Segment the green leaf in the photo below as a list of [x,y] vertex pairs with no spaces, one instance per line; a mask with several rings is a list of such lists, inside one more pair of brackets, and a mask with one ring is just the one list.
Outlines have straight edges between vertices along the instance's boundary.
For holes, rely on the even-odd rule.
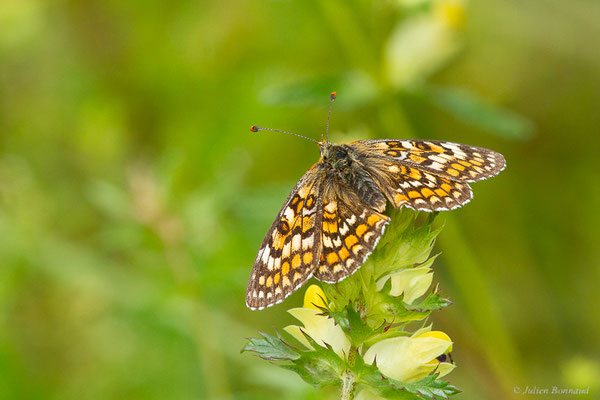
[[433,292],[420,302],[409,305],[403,301],[403,295],[396,297],[384,293],[385,303],[393,312],[397,313],[397,318],[403,321],[410,319],[411,320],[419,320],[423,319],[431,313],[432,311],[439,310],[453,304],[449,299],[440,297],[438,292]]
[[435,239],[441,230],[441,227],[434,230],[432,228],[433,219],[428,219],[421,227],[414,229],[414,222],[418,214],[413,211],[407,213],[401,210],[395,210],[390,213],[392,220],[390,230],[386,232],[380,243],[367,262],[366,265],[369,270],[371,275],[371,279],[376,280],[389,272],[413,266],[413,265],[425,262],[428,258],[433,246]]
[[370,386],[374,387],[378,387],[381,385],[380,381],[384,378],[378,369],[376,365],[367,364],[364,360],[360,353],[356,355],[355,363],[353,369],[357,378],[357,382]]
[[371,326],[380,323],[384,320],[388,322],[400,323],[425,319],[432,311],[438,310],[446,307],[452,304],[450,300],[441,297],[437,291],[430,294],[424,299],[417,303],[409,305],[404,302],[404,295],[396,296],[390,295],[391,281],[388,280],[381,291],[371,296],[371,301],[373,302],[370,306],[373,312],[371,316]]
[[277,364],[282,368],[294,371],[304,380],[314,386],[319,387],[330,385],[338,385],[340,381],[340,377],[347,366],[346,361],[339,357],[329,345],[323,347],[315,342],[312,338],[303,332],[306,338],[314,349],[309,351],[295,350],[289,345],[285,343],[278,333],[276,337],[265,333],[259,332],[262,338],[251,338],[242,350],[255,352],[260,357],[264,359],[276,361],[291,361],[291,364]]
[[277,333],[277,337],[261,332],[257,332],[264,338],[249,338],[247,343],[240,352],[249,351],[255,352],[260,357],[267,360],[295,360],[300,358],[300,354],[294,350],[291,346],[284,342],[280,335]]
[[364,265],[359,271],[347,278],[336,284],[324,284],[323,289],[328,300],[333,303],[332,310],[343,310],[348,303],[360,298],[362,284],[361,284]]
[[378,334],[382,330],[374,330],[366,324],[366,323],[361,317],[360,313],[356,311],[353,305],[349,303],[342,312],[327,312],[325,313],[336,321],[345,332],[350,339],[351,344],[357,347],[359,346],[371,337]]
[[499,137],[515,140],[526,140],[532,137],[533,133],[533,124],[527,119],[511,111],[489,104],[474,94],[463,89],[447,87],[438,87],[430,86],[423,89],[426,97],[435,105],[452,115],[459,120],[469,125],[482,129]]
[[337,355],[333,349],[327,344],[325,348],[316,343],[311,337],[305,334],[305,336],[311,345],[316,350],[310,351],[301,351],[298,358],[294,360],[292,365],[281,365],[283,368],[294,371],[306,382],[316,387],[322,387],[330,385],[339,385],[341,376],[343,372],[347,367],[347,363]]
[[301,358],[297,360],[291,365],[282,365],[281,367],[295,372],[306,382],[316,387],[320,388],[325,386],[338,385],[341,381],[340,377],[331,361],[325,358],[323,358],[313,352],[304,352]]
[[438,374],[432,374],[416,382],[411,383],[407,383],[391,379],[388,380],[388,384],[398,390],[405,390],[419,396],[419,398],[430,400],[441,399],[448,399],[449,396],[461,393],[459,389],[442,380],[437,380]]
[[422,313],[428,313],[432,311],[439,310],[453,304],[449,299],[444,298],[440,297],[439,292],[434,292],[422,301],[420,303],[409,305],[405,305],[406,309]]

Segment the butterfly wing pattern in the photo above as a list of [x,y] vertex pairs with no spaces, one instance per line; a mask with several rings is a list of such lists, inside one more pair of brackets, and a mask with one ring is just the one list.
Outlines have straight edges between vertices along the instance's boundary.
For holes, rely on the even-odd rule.
[[270,228],[257,254],[248,284],[246,295],[246,305],[252,309],[261,309],[280,302],[311,277],[314,270],[313,266],[320,255],[321,237],[321,204],[322,200],[320,195],[324,180],[323,165],[318,163],[311,167],[307,172],[298,182],[290,194]]
[[383,214],[388,200],[395,208],[406,207],[422,211],[438,211],[455,209],[470,201],[472,193],[469,183],[495,176],[505,168],[505,160],[501,154],[484,148],[433,140],[416,140],[374,139],[338,145],[320,141],[321,158],[296,184],[264,239],[254,263],[246,292],[246,305],[252,309],[262,309],[281,302],[312,276],[324,282],[335,283],[351,275],[361,266],[375,247],[390,218]]
[[422,211],[439,211],[455,209],[469,202],[472,197],[472,192],[468,183],[486,179],[496,175],[505,168],[505,159],[500,153],[484,148],[449,142],[430,140],[376,140],[364,140],[351,143],[362,156],[362,163],[376,181],[391,203],[397,208],[403,206]]
[[314,272],[314,277],[323,282],[334,283],[339,281],[350,275],[360,267],[368,256],[372,252],[384,230],[389,218],[376,210],[365,206],[354,192],[334,183],[334,179],[326,182],[324,189],[322,213],[322,247],[318,266]]

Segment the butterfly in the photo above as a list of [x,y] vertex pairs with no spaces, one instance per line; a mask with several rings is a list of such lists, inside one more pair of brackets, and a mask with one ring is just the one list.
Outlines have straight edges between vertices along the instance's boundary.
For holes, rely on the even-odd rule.
[[[388,201],[396,208],[404,207],[427,212],[451,210],[466,204],[473,197],[469,183],[495,176],[505,168],[505,159],[500,153],[484,148],[436,140],[367,139],[344,144],[330,143],[327,138],[319,142],[309,138],[320,146],[320,159],[299,180],[286,200],[263,240],[253,265],[246,292],[246,305],[251,309],[262,309],[281,302],[313,276],[322,282],[336,283],[353,274],[363,263],[376,246],[390,218],[383,214]],[[294,133],[252,126],[251,131],[270,130],[300,136]],[[329,116],[336,92],[330,95]]]

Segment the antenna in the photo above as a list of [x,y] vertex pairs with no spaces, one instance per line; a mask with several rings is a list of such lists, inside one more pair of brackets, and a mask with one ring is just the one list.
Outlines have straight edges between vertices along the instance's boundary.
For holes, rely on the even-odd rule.
[[330,118],[331,113],[332,109],[332,105],[337,96],[335,91],[330,94],[330,98],[329,109],[327,120],[325,142],[323,139],[323,133],[321,136],[321,143],[311,138],[305,137],[305,136],[294,133],[276,129],[261,127],[253,125],[250,127],[250,131],[255,132],[262,131],[260,130],[265,130],[277,132],[295,136],[311,141],[315,143],[321,147],[324,143],[328,143],[328,134]]
[[278,132],[295,136],[314,142],[318,144],[319,146],[319,142],[311,138],[310,138],[294,133],[281,130],[274,129],[261,127],[253,125],[253,126],[249,127],[252,132],[257,132],[263,130]]
[[[335,91],[330,94],[329,112],[328,113],[326,129],[326,136],[325,141],[328,142],[328,135],[330,116],[331,114],[333,101],[336,99],[337,95]],[[321,138],[323,142],[323,134],[321,137]]]

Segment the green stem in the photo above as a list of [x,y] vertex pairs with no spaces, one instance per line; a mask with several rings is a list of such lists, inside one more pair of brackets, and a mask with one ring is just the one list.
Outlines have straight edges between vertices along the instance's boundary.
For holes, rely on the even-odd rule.
[[341,392],[340,396],[340,400],[350,400],[354,399],[355,395],[356,376],[350,369],[346,369],[342,375]]
[[[356,376],[352,370],[347,367],[342,374],[341,381],[340,400],[353,400],[355,396],[356,382]],[[351,346],[348,356],[348,364],[352,367],[354,366],[358,350],[357,346]]]

